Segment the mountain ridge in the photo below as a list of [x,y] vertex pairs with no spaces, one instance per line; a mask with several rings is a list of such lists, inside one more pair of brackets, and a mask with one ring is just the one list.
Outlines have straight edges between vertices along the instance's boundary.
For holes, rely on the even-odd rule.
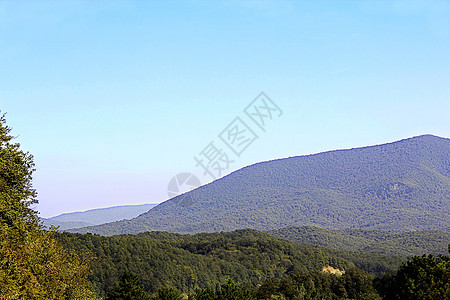
[[74,232],[90,232],[108,235],[126,233],[137,233],[150,230],[160,230],[185,233],[227,231],[243,228],[253,228],[259,230],[269,230],[292,226],[315,226],[328,229],[360,228],[365,229],[381,229],[402,231],[423,230],[438,230],[449,231],[450,183],[450,139],[427,134],[388,143],[357,148],[333,150],[319,153],[260,162],[237,170],[213,182],[162,203],[135,219],[84,228]]
[[89,226],[93,226],[116,221],[133,218],[147,211],[158,204],[142,204],[140,205],[124,205],[101,208],[90,209],[85,211],[65,213],[49,218],[42,218],[44,225],[48,227],[52,225],[55,226],[59,226],[59,230],[65,230],[79,228]]

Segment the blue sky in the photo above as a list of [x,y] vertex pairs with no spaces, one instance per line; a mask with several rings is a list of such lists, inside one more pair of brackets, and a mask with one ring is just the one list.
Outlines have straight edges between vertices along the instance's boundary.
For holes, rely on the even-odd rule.
[[[155,203],[167,200],[167,184],[173,176],[182,172],[194,173],[203,184],[211,180],[196,165],[194,158],[212,141],[234,160],[224,174],[260,161],[338,149],[378,144],[427,133],[450,138],[450,1],[424,1],[171,1],[0,1],[0,110],[7,113],[7,120],[23,149],[34,154],[37,170],[34,177],[40,203],[37,207],[43,217],[74,211],[125,204]],[[239,157],[233,156],[218,136],[237,116],[253,128],[258,137]],[[269,122],[265,131],[258,130],[243,110],[263,90],[284,113]]]

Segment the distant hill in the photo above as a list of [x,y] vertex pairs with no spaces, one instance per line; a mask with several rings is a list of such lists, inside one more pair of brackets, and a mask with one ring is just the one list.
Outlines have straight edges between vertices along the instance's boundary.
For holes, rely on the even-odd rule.
[[156,230],[185,233],[227,231],[242,228],[252,228],[260,230],[269,230],[292,226],[314,226],[329,229],[378,229],[399,231],[432,230],[450,231],[450,140],[430,135],[425,135],[386,144],[352,149],[331,151],[312,155],[294,157],[258,163],[241,169],[211,183],[164,202],[134,219],[77,229],[76,232],[89,232],[108,235]]
[[450,233],[441,231],[428,231],[398,232],[379,230],[365,230],[357,229],[335,230],[330,230],[314,227],[288,227],[267,232],[279,238],[283,238],[295,242],[309,244],[348,251],[355,251],[368,253],[405,256],[420,255],[433,253],[434,255],[441,254],[448,255],[448,246],[450,243]]
[[82,227],[102,224],[121,220],[134,218],[156,206],[158,204],[144,204],[142,205],[130,205],[118,206],[88,210],[83,212],[66,213],[50,218],[42,218],[45,226],[60,226],[59,230],[64,230],[78,228]]

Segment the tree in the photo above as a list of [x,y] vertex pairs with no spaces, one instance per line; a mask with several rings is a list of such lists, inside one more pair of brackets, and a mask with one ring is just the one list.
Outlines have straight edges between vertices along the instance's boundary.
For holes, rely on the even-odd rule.
[[345,289],[345,298],[356,299],[380,299],[379,295],[378,295],[373,287],[374,276],[368,273],[356,268],[352,268],[347,270],[343,276],[339,278],[343,285]]
[[443,255],[433,256],[431,253],[430,255],[416,256],[412,257],[409,261],[403,264],[396,273],[386,275],[376,284],[379,291],[384,297],[384,299],[441,299],[450,299],[450,258]]
[[89,259],[81,257],[73,251],[66,250],[53,236],[54,232],[45,230],[41,224],[36,212],[31,209],[30,205],[37,203],[37,194],[32,185],[32,175],[34,171],[33,156],[27,152],[20,151],[20,144],[12,142],[13,138],[10,134],[11,129],[6,125],[5,115],[0,115],[0,299],[80,299],[95,298],[94,294],[89,288],[87,277],[89,270]]
[[8,228],[15,232],[17,240],[25,240],[30,230],[36,227],[38,223],[38,219],[34,211],[28,207],[32,204],[37,203],[36,192],[32,187],[32,174],[35,170],[34,167],[33,156],[20,150],[20,145],[17,143],[12,143],[13,136],[9,134],[11,130],[6,124],[5,115],[1,115],[0,118],[0,219],[2,226],[2,233],[6,235],[11,232],[6,230]]
[[166,287],[161,287],[156,294],[150,299],[161,300],[183,300],[188,298],[178,290],[176,288],[172,287],[164,286]]
[[150,299],[150,295],[145,292],[143,286],[140,281],[138,276],[132,272],[126,271],[121,275],[119,282],[111,292],[107,294],[106,300],[140,300]]
[[198,289],[194,291],[194,292],[190,294],[188,299],[191,300],[216,300],[216,295],[214,290],[210,289]]
[[243,286],[238,285],[229,280],[226,284],[221,286],[220,290],[216,292],[218,300],[252,300],[256,299],[256,295],[253,292],[253,291]]

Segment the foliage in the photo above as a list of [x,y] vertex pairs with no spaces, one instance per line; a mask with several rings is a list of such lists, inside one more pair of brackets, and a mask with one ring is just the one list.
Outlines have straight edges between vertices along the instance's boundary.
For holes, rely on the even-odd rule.
[[[5,116],[1,114],[0,119],[0,202],[0,221],[3,227],[1,233],[11,239],[15,238],[17,242],[26,240],[30,230],[36,227],[38,223],[38,219],[34,211],[29,208],[33,204],[37,203],[36,192],[32,186],[32,174],[34,170],[33,156],[27,152],[21,152],[19,143],[12,143],[13,136],[9,135],[11,130],[6,124]],[[15,237],[11,236],[7,229],[14,230]]]
[[302,299],[321,300],[328,300],[361,299],[367,300],[394,299],[434,299],[450,299],[450,278],[449,257],[440,255],[436,257],[423,255],[414,257],[403,265],[398,271],[387,274],[381,278],[375,278],[373,275],[356,268],[347,269],[343,275],[336,275],[325,272],[313,271],[292,273],[282,278],[273,278],[265,280],[257,285],[250,285],[236,284],[230,280],[226,283],[219,285],[215,288],[197,289],[186,296],[175,288],[165,287],[161,289],[154,295],[153,299],[179,300],[183,299],[196,300],[228,300],[287,299],[298,300]]
[[141,300],[150,299],[150,295],[146,293],[140,281],[138,276],[131,272],[127,271],[121,275],[118,283],[116,285],[113,290],[108,293],[105,300]]
[[154,295],[150,298],[152,299],[161,300],[182,300],[188,298],[175,288],[166,286],[159,288],[158,292]]
[[138,276],[147,292],[156,293],[162,286],[171,286],[183,292],[191,292],[197,289],[215,289],[219,285],[225,284],[230,280],[244,284],[256,285],[271,278],[283,278],[290,274],[319,270],[326,266],[331,266],[345,270],[360,265],[378,274],[398,267],[403,259],[371,254],[359,254],[334,250],[332,255],[330,250],[309,245],[293,243],[256,230],[247,229],[228,232],[185,235],[163,232],[149,232],[136,235],[124,235],[107,237],[88,234],[83,235],[79,234],[62,233],[58,235],[62,241],[71,240],[69,247],[80,252],[90,252],[98,258],[98,263],[93,266],[90,279],[101,295],[105,295],[115,284],[123,272],[130,271]]
[[321,300],[334,299],[338,300],[351,299],[370,299],[377,300],[381,299],[372,285],[373,275],[364,272],[356,269],[350,269],[347,274],[340,276],[314,271],[297,273],[289,275],[281,279],[271,279],[263,282],[256,286],[237,284],[230,280],[227,283],[220,285],[215,289],[198,289],[192,292],[187,296],[175,289],[166,287],[163,289],[164,293],[159,292],[152,299],[179,300],[183,299],[196,300],[241,300],[274,299],[292,299],[298,300],[302,299]]
[[254,299],[254,294],[252,290],[250,289],[246,289],[245,287],[237,285],[230,281],[226,284],[227,285],[222,286],[216,293],[218,299],[243,300],[249,300]]
[[345,251],[334,249],[328,249],[328,254],[335,255],[352,262],[356,267],[363,270],[371,273],[375,275],[379,276],[391,270],[398,268],[401,264],[401,263],[407,259],[404,257],[385,255],[373,254],[357,252]]
[[322,272],[312,271],[307,273],[303,272],[297,274],[293,274],[280,280],[272,280],[264,282],[257,290],[258,299],[272,299],[276,297],[279,299],[380,299],[372,284],[374,276],[358,269],[348,269],[344,275],[340,276]]
[[32,174],[34,170],[33,156],[20,150],[20,144],[12,143],[13,137],[9,134],[11,129],[7,126],[3,114],[0,118],[0,299],[67,299],[94,298],[94,294],[90,291],[87,277],[89,270],[89,262],[88,257],[81,258],[72,250],[65,250],[62,244],[55,239],[52,231],[42,230],[37,214],[30,208],[31,204],[37,203],[36,192],[32,186]]
[[395,299],[419,299],[424,300],[431,299],[450,299],[450,258],[442,255],[435,256],[431,255],[415,256],[410,260],[402,265],[397,272],[390,273],[381,278],[376,285],[380,293],[386,300]]

